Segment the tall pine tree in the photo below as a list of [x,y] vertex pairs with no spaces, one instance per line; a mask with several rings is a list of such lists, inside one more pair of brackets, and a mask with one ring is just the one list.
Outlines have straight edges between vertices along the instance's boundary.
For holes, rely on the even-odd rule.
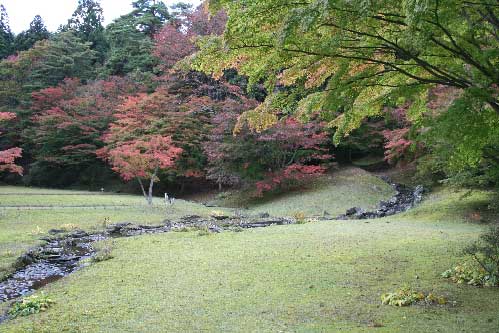
[[48,39],[50,37],[50,33],[48,31],[42,18],[37,14],[32,21],[28,30],[22,32],[15,37],[14,47],[15,51],[22,51],[27,50],[34,46],[37,41]]
[[134,9],[132,12],[117,19],[106,28],[106,39],[110,47],[105,66],[106,74],[117,75],[122,75],[133,72],[139,72],[146,73],[151,72],[157,63],[157,59],[152,55],[154,44],[152,39],[166,22],[172,18],[166,6],[162,1],[143,0],[139,0],[132,3]]
[[79,38],[83,41],[91,43],[91,48],[97,52],[98,60],[102,62],[108,47],[104,37],[104,33],[103,20],[104,20],[103,11],[99,0],[79,0],[78,5],[72,16],[68,21],[68,23],[60,28],[61,31],[71,31]]
[[14,36],[10,29],[9,18],[6,10],[4,6],[0,4],[0,59],[6,58],[8,56],[12,54],[12,49],[14,38]]

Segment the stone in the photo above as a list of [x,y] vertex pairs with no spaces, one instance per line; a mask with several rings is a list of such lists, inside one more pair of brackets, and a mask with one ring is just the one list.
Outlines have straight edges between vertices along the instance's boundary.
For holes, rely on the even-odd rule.
[[[353,207],[347,210],[345,214],[340,215],[335,218],[339,220],[352,219],[363,219],[378,218],[396,214],[406,211],[410,209],[422,201],[424,190],[423,186],[419,185],[412,189],[400,184],[390,184],[396,191],[395,195],[387,201],[381,201],[375,211],[365,211],[361,208],[357,207]],[[383,176],[382,179],[388,182]]]
[[56,234],[64,233],[66,231],[62,229],[50,229],[48,232],[48,233],[53,235]]

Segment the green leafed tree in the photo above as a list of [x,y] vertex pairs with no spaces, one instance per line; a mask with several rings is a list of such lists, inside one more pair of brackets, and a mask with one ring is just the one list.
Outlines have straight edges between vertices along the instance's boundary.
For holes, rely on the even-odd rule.
[[6,58],[8,56],[12,54],[13,49],[14,36],[10,29],[9,18],[6,10],[4,6],[0,4],[0,59]]
[[49,38],[50,34],[47,29],[42,18],[37,14],[32,21],[28,30],[22,32],[15,37],[14,46],[15,51],[24,51],[30,49],[38,41],[44,40]]
[[118,75],[124,75],[135,71],[144,72],[151,72],[158,62],[152,54],[154,44],[151,38],[138,29],[136,19],[130,15],[126,15],[117,19],[106,28],[106,40],[109,45],[109,49],[105,66],[105,74]]
[[163,1],[151,0],[138,0],[131,3],[134,9],[130,15],[133,16],[138,28],[144,33],[148,36],[152,38],[159,30],[171,17],[169,13],[168,8]]
[[104,28],[102,24],[104,20],[103,11],[99,0],[79,0],[77,8],[70,19],[69,19],[67,24],[61,27],[60,31],[71,31],[83,41],[91,43],[91,48],[97,52],[99,60],[103,62],[107,48],[107,44],[104,37]]
[[[94,74],[93,64],[95,59],[95,52],[90,48],[91,44],[80,39],[71,32],[64,32],[47,41],[41,43],[37,46],[44,49],[31,65],[27,81],[24,85],[26,89],[33,90],[56,85],[64,79],[70,77],[82,79],[84,81],[93,78]],[[18,58],[23,58],[22,53]]]
[[[311,114],[320,113],[336,131],[335,138],[336,142],[359,126],[366,117],[381,114],[384,106],[412,102],[407,114],[416,125],[422,126],[422,120],[429,117],[438,122],[441,115],[459,109],[465,114],[491,114],[486,117],[468,117],[476,128],[487,127],[499,117],[499,6],[496,0],[471,1],[461,0],[413,0],[391,1],[308,0],[304,1],[264,0],[237,1],[210,0],[212,12],[224,8],[229,18],[223,37],[207,37],[198,41],[202,50],[193,61],[193,68],[220,75],[226,68],[235,68],[242,74],[249,76],[251,83],[264,82],[271,93],[262,107],[252,111],[255,115],[247,118],[259,125],[259,118],[266,118],[265,114],[282,112],[278,104],[281,95],[290,95],[301,89],[294,112],[305,120]],[[446,108],[432,113],[426,102],[431,91],[443,87],[455,90],[454,97]],[[478,140],[470,146],[481,159],[484,155],[485,142],[494,141],[491,137],[486,140]],[[454,150],[452,154],[459,154],[461,150]],[[440,118],[451,123],[451,118]]]
[[90,49],[90,43],[83,42],[71,32],[64,32],[56,35],[50,39],[37,42],[33,47],[26,51],[22,51],[16,56],[0,62],[0,106],[12,108],[29,102],[30,95],[33,91],[56,85],[67,77],[78,78],[84,81],[94,77],[94,66],[95,52]]

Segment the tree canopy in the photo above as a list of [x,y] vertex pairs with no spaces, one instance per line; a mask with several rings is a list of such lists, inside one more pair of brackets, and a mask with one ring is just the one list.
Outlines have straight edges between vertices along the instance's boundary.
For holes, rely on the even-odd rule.
[[[335,144],[361,125],[364,119],[383,114],[384,107],[409,102],[411,106],[407,112],[416,125],[423,126],[423,119],[437,120],[437,115],[427,105],[428,97],[435,88],[446,87],[458,91],[451,103],[439,111],[450,115],[439,119],[439,124],[450,120],[451,114],[463,112],[473,118],[475,131],[482,126],[493,126],[499,114],[498,88],[499,80],[498,60],[499,50],[498,26],[499,7],[496,1],[488,0],[478,2],[446,0],[360,1],[337,0],[333,1],[314,0],[295,2],[276,0],[229,1],[225,0],[210,0],[212,11],[224,9],[229,18],[224,35],[220,37],[210,36],[199,41],[201,50],[193,60],[193,67],[219,76],[228,68],[234,68],[250,78],[250,83],[264,82],[271,93],[263,105],[249,113],[244,119],[254,128],[271,126],[279,117],[271,116],[282,112],[282,100],[296,103],[289,111],[304,120],[317,113],[335,129]],[[483,150],[498,139],[494,133],[486,140],[478,140],[464,148],[460,142],[452,143],[461,147],[450,154],[460,154],[474,146],[474,155],[483,157]],[[461,169],[469,167],[470,163],[462,163]],[[490,113],[490,117],[472,116]]]
[[[258,187],[257,193],[279,190],[322,174],[333,163],[367,157],[395,166],[418,168],[421,178],[475,185],[499,185],[499,35],[499,6],[496,1],[438,0],[367,1],[325,0],[286,1],[282,0],[211,0],[196,8],[182,2],[168,7],[164,1],[135,0],[130,12],[103,26],[104,14],[99,0],[79,0],[74,13],[58,31],[49,34],[40,16],[35,17],[29,28],[16,36],[11,33],[6,8],[0,7],[0,110],[16,118],[5,120],[0,149],[23,148],[23,157],[19,160],[28,176],[24,181],[43,185],[57,173],[68,175],[60,184],[76,183],[89,167],[94,175],[113,168],[124,178],[136,177],[179,184],[203,181],[214,184]],[[172,149],[168,163],[158,164],[157,149]],[[142,153],[149,166],[138,165]],[[154,137],[156,147],[145,145]]]
[[20,33],[21,34],[16,35],[14,43],[15,43],[14,48],[17,51],[24,51],[30,49],[38,41],[44,40],[49,38],[50,34],[47,29],[44,23],[42,18],[38,15],[36,15],[30,24],[29,29]]

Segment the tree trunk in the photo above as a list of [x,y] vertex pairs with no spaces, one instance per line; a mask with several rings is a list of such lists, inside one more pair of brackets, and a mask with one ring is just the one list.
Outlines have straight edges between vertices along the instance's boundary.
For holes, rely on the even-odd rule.
[[147,192],[146,194],[145,189],[142,182],[140,178],[137,178],[139,184],[142,191],[143,195],[147,202],[148,202],[148,201]]
[[152,205],[153,197],[153,190],[154,180],[156,177],[158,171],[158,167],[156,167],[152,176],[151,176],[148,193],[147,200],[148,204],[151,205]]

